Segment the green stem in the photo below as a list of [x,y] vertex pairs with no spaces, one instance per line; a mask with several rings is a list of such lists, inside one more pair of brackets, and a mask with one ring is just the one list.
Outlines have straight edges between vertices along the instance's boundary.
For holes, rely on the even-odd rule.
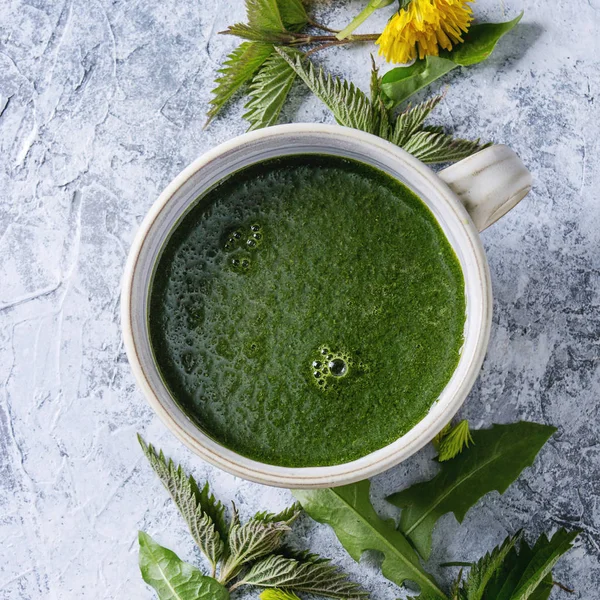
[[[283,45],[303,45],[317,43],[340,43],[337,36],[329,35],[312,35],[296,34],[292,40],[288,41]],[[373,34],[355,34],[348,36],[346,40],[341,40],[341,43],[364,42],[375,41],[381,36],[378,32]]]
[[244,585],[244,582],[242,581],[238,581],[229,588],[228,591],[231,593],[236,590],[236,589],[242,585]]
[[369,17],[378,9],[371,3],[370,3],[351,21],[352,22],[336,35],[337,39],[341,41],[348,37],[354,31]]

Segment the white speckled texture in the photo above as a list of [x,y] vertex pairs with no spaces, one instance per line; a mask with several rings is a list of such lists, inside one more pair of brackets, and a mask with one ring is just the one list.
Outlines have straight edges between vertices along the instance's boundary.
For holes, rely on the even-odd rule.
[[[236,41],[216,35],[227,24],[243,17],[242,0],[4,0],[0,5],[0,599],[152,599],[137,570],[136,531],[143,528],[192,563],[200,560],[177,512],[142,457],[134,435],[139,430],[202,479],[208,478],[219,496],[234,499],[245,517],[260,508],[278,509],[290,501],[290,493],[243,482],[201,463],[166,431],[135,388],[123,351],[118,317],[119,281],[129,244],[140,220],[165,184],[199,153],[244,131],[240,104],[203,132],[204,114],[215,69]],[[596,189],[600,175],[598,99],[600,0],[573,0],[569,2],[479,0],[477,15],[497,19],[511,17],[526,4],[526,17],[487,63],[446,77],[452,84],[435,118],[462,134],[510,144],[534,173],[534,191],[514,211],[484,233],[496,298],[491,345],[480,379],[461,413],[477,427],[524,418],[556,424],[560,429],[534,465],[503,497],[493,494],[471,511],[460,528],[450,515],[435,529],[433,562],[475,558],[521,526],[531,535],[562,525],[583,529],[579,543],[556,570],[557,579],[577,591],[571,598],[600,599],[600,433],[599,399],[600,211]],[[299,540],[336,560],[369,588],[377,600],[391,600],[403,595],[377,573],[375,556],[353,564],[328,529],[303,518],[297,528]],[[374,504],[390,515],[382,496],[433,472],[432,452],[426,451],[373,481]],[[328,65],[365,86],[369,48],[336,51],[324,57]],[[299,88],[283,118],[300,121],[332,122],[329,112]],[[362,3],[331,0],[317,5],[324,20],[341,26]],[[366,29],[382,27],[383,12]]]

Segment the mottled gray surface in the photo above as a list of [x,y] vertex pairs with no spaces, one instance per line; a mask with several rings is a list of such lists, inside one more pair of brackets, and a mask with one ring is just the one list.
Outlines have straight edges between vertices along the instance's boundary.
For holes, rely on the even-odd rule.
[[[139,430],[203,479],[207,477],[220,497],[234,499],[245,516],[260,508],[278,509],[290,501],[290,493],[249,484],[210,467],[182,447],[156,418],[136,388],[124,354],[119,322],[119,282],[129,245],[144,214],[168,181],[201,152],[244,131],[239,104],[205,132],[201,130],[214,72],[235,41],[215,34],[243,14],[241,0],[2,0],[0,8],[0,599],[153,598],[139,577],[135,534],[140,527],[190,561],[199,560],[178,514],[142,458],[134,434]],[[466,135],[504,142],[516,149],[534,173],[535,190],[517,209],[484,234],[495,290],[495,316],[490,349],[480,378],[462,412],[476,427],[526,418],[556,424],[560,430],[535,463],[503,497],[493,494],[471,511],[461,527],[450,516],[436,529],[434,563],[450,559],[473,559],[522,526],[532,535],[564,525],[584,530],[576,548],[559,564],[557,578],[577,591],[572,598],[600,599],[600,421],[599,410],[600,206],[598,202],[600,125],[598,121],[600,0],[559,1],[481,0],[475,11],[491,18],[511,17],[526,4],[526,18],[487,63],[449,77],[452,85],[435,118]],[[381,600],[398,598],[397,588],[380,577],[373,556],[357,566],[340,548],[332,532],[305,519],[297,526],[300,539],[345,566]],[[376,505],[391,514],[381,497],[432,472],[431,451],[424,452],[373,481]],[[336,70],[366,84],[368,48],[334,51],[324,59]],[[283,116],[289,120],[331,122],[329,112],[301,90]],[[362,3],[330,0],[319,5],[324,20],[340,26]],[[385,22],[381,14],[367,29],[377,29]]]

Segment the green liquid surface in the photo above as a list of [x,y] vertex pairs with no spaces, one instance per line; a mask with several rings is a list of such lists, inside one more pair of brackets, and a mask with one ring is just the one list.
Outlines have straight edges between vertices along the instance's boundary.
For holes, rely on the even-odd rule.
[[174,398],[199,427],[224,446],[259,461],[292,467],[332,465],[357,459],[396,440],[422,419],[448,382],[458,362],[465,319],[464,279],[457,257],[434,218],[423,202],[402,184],[375,169],[350,160],[316,155],[304,155],[263,162],[234,174],[203,196],[179,223],[163,249],[152,284],[149,318],[151,341],[159,369]]

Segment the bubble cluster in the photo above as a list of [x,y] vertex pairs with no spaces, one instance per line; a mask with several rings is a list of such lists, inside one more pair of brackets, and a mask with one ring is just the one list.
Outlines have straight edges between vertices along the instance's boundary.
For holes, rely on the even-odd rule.
[[243,228],[241,227],[229,232],[225,238],[224,247],[225,251],[232,255],[228,260],[230,266],[233,270],[242,272],[250,269],[252,265],[252,252],[256,250],[263,240],[262,226],[258,223],[254,223],[248,227]]
[[233,251],[239,248],[255,249],[259,246],[263,239],[262,227],[259,223],[255,223],[245,228],[238,228],[228,234],[225,239],[224,249],[229,252]]
[[346,351],[339,351],[331,350],[328,346],[323,346],[318,351],[318,357],[313,360],[311,364],[313,379],[317,386],[321,389],[325,390],[335,380],[345,377],[350,371],[353,365],[352,357]]

